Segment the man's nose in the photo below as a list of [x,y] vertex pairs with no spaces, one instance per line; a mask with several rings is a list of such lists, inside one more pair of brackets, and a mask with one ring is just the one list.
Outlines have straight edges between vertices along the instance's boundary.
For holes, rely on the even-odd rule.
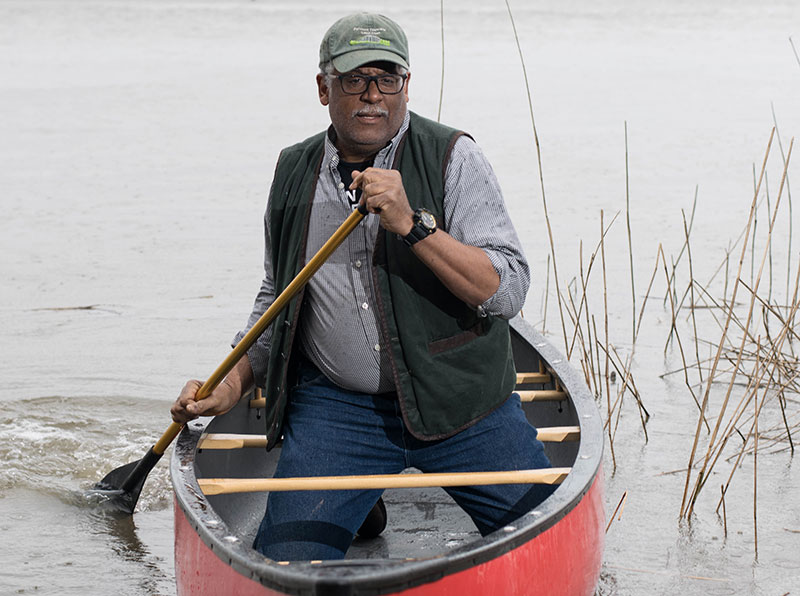
[[368,80],[367,87],[361,96],[362,101],[370,103],[378,103],[383,99],[383,95],[378,88],[377,81],[375,80]]

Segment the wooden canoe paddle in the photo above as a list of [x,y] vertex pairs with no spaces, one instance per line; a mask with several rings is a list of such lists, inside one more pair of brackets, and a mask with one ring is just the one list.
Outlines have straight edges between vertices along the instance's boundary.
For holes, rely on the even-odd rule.
[[[367,213],[366,205],[361,204],[341,225],[275,300],[237,345],[206,381],[197,392],[195,399],[200,400],[206,398],[230,372],[293,297],[295,296],[362,220]],[[121,512],[132,514],[147,476],[159,460],[167,448],[183,428],[182,424],[173,422],[156,443],[149,449],[142,459],[127,464],[113,470],[94,486],[90,492],[105,498],[107,504]]]

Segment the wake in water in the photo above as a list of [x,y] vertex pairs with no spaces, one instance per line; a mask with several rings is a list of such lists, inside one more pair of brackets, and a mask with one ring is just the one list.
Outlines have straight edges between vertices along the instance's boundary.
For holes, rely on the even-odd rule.
[[[81,508],[111,509],[112,494],[92,491],[93,486],[113,469],[139,459],[157,437],[160,427],[142,423],[148,420],[166,420],[166,407],[153,402],[133,404],[126,398],[99,399],[95,398],[53,396],[6,402],[2,422],[4,432],[0,438],[0,460],[4,462],[5,473],[0,478],[0,495],[12,489],[27,489],[57,497],[66,504]],[[152,470],[137,506],[137,511],[166,509],[170,502],[171,491],[167,465],[163,462]]]

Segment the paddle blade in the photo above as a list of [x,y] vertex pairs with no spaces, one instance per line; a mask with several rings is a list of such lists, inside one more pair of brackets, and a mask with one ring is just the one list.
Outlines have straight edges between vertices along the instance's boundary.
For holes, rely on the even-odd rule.
[[151,447],[142,459],[114,469],[92,488],[90,493],[103,499],[104,504],[122,513],[132,514],[134,510],[145,481],[149,473],[160,459],[163,454],[156,454]]

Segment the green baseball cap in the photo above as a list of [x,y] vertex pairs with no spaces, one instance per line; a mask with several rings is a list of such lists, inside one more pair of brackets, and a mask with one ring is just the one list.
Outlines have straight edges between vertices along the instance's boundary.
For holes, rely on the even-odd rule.
[[398,24],[383,15],[364,12],[343,17],[334,23],[325,34],[320,47],[320,68],[330,61],[339,73],[345,73],[371,62],[388,61],[409,69],[408,44],[406,35]]

